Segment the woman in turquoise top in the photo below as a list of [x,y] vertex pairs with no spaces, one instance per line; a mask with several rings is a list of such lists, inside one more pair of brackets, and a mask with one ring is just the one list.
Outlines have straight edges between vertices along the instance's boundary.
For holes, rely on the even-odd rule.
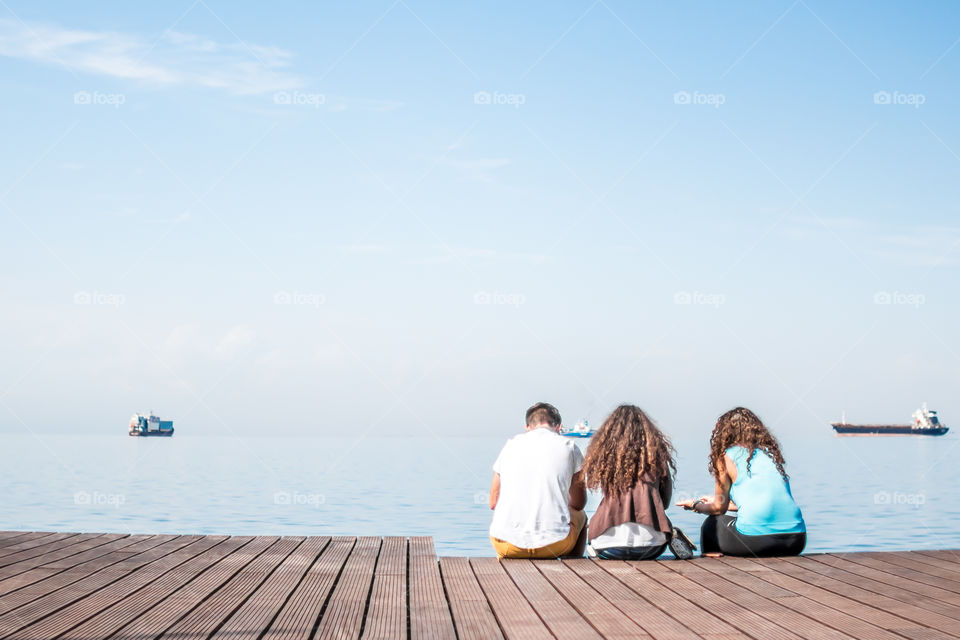
[[[701,546],[703,554],[714,553],[743,556],[777,556],[800,555],[806,543],[806,529],[800,509],[792,496],[779,443],[753,412],[741,406],[720,416],[711,437],[710,470],[716,481],[715,496],[677,503],[683,507],[709,516],[701,527]],[[728,511],[738,512],[735,518]]]

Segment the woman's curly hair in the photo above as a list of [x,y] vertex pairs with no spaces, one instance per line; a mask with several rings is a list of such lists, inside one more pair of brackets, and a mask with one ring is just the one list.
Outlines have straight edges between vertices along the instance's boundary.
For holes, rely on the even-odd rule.
[[611,495],[629,492],[643,476],[647,476],[654,480],[659,480],[669,476],[671,480],[675,477],[676,469],[674,449],[670,440],[638,406],[622,405],[614,410],[594,435],[587,452],[583,468],[587,487],[602,490],[604,494]]
[[725,413],[718,419],[710,440],[709,472],[718,480],[723,472],[725,451],[731,446],[739,445],[748,450],[747,465],[747,472],[750,473],[750,465],[754,452],[758,449],[768,454],[774,462],[778,471],[784,479],[788,478],[784,468],[785,461],[781,452],[779,443],[755,413],[743,407],[738,407]]

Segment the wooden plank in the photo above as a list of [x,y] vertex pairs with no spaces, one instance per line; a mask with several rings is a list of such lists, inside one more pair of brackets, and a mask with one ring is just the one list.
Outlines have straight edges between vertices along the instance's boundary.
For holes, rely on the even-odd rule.
[[[949,557],[939,557],[930,555],[917,551],[907,551],[905,552],[882,552],[887,555],[903,557],[924,565],[938,567],[952,574],[960,574],[960,558],[954,561],[949,559]],[[881,552],[864,552],[868,555],[877,555]]]
[[530,604],[496,558],[470,558],[470,565],[479,584],[485,595],[504,636],[508,640],[530,640],[551,639],[553,636]]
[[935,559],[912,552],[891,552],[875,553],[867,552],[862,555],[871,558],[875,558],[893,564],[913,569],[931,575],[944,578],[956,582],[960,582],[960,564],[956,564],[943,560]]
[[2,532],[4,534],[0,538],[0,548],[2,548],[20,541],[27,539],[31,536],[41,535],[41,532],[10,531]]
[[72,591],[91,590],[108,583],[116,578],[114,573],[109,574],[104,571],[108,568],[117,566],[133,558],[139,560],[146,552],[166,544],[173,544],[181,537],[177,536],[149,536],[125,546],[122,542],[116,543],[123,548],[83,563],[74,568],[48,577],[27,587],[0,596],[0,613],[11,612],[24,605],[70,586]]
[[407,636],[407,539],[398,537],[389,537],[384,539],[374,572],[368,608],[363,627],[362,638],[369,640],[391,640]]
[[697,566],[722,576],[756,593],[775,600],[779,604],[811,618],[852,637],[867,640],[894,640],[899,637],[884,629],[815,600],[780,587],[763,579],[760,572],[749,572],[736,567],[725,557],[718,560],[709,560],[697,561]]
[[16,535],[6,540],[0,541],[0,552],[2,552],[8,548],[15,545],[30,541],[48,537],[54,535],[54,532],[22,532],[20,535]]
[[329,542],[329,537],[309,537],[293,551],[269,577],[217,631],[212,637],[224,640],[247,637],[258,638],[269,626],[306,573]]
[[467,558],[451,558],[439,558],[439,568],[454,623],[458,640],[473,640],[502,639],[503,637],[493,613]]
[[928,608],[924,608],[924,603],[916,604],[906,601],[916,599],[915,595],[906,590],[825,564],[809,557],[785,558],[783,562],[808,570],[808,577],[815,574],[817,583],[832,590],[841,589],[846,596],[872,606],[880,608],[917,623],[960,637],[960,609],[938,602]]
[[960,550],[917,550],[910,553],[930,557],[931,559],[947,561],[955,565],[960,564]]
[[686,599],[715,614],[744,634],[751,635],[758,634],[765,639],[794,640],[800,636],[723,596],[719,595],[666,567],[664,562],[630,562],[635,569]]
[[90,640],[97,638],[107,638],[136,618],[165,600],[173,592],[187,584],[195,577],[244,545],[253,538],[231,538],[211,547],[165,574],[160,578],[136,592],[121,596],[111,605],[69,630],[62,638]]
[[699,636],[715,638],[728,637],[748,637],[710,611],[705,609],[696,603],[690,601],[670,589],[664,589],[662,585],[636,570],[632,564],[625,562],[597,560],[597,566],[611,574],[626,586],[668,614],[688,627]]
[[[831,554],[830,558],[853,564],[860,565],[869,571],[867,575],[874,577],[879,580],[889,580],[891,575],[903,580],[896,580],[897,584],[916,593],[956,605],[960,602],[960,574],[957,580],[931,575],[924,571],[919,571],[913,568],[919,563],[907,562],[905,567],[902,561],[885,554],[879,558],[862,554]],[[841,568],[853,566],[850,564],[843,564]],[[914,586],[910,583],[919,583]]]
[[627,638],[650,639],[650,635],[611,603],[603,598],[599,593],[587,584],[563,562],[551,561],[537,561],[531,563],[551,584],[603,638]]
[[23,559],[4,566],[0,571],[0,582],[8,578],[13,577],[34,568],[42,566],[67,558],[127,536],[123,534],[83,534],[72,539],[63,541],[63,546],[57,550],[50,550],[39,556]]
[[48,616],[16,631],[17,640],[45,640],[49,638],[55,638],[112,606],[119,600],[126,598],[136,598],[143,588],[171,569],[184,563],[226,540],[226,536],[201,536],[193,542],[164,555],[94,592],[88,592],[80,599],[58,609],[55,615]]
[[314,638],[323,639],[336,638],[342,640],[361,637],[363,623],[363,618],[381,545],[381,539],[372,537],[360,537],[346,562],[321,619]]
[[354,537],[334,537],[294,591],[275,619],[264,637],[264,640],[309,640],[338,578],[356,541]]
[[533,607],[552,634],[559,639],[600,638],[599,634],[563,596],[550,583],[536,567],[531,560],[501,560],[503,567],[521,593]]
[[275,543],[276,538],[244,538],[240,541],[248,541],[245,545],[211,567],[194,580],[114,634],[113,638],[126,640],[156,638],[183,618],[235,576],[267,549]]
[[8,567],[27,562],[41,560],[46,554],[51,554],[75,544],[87,541],[103,534],[86,533],[66,536],[32,548],[9,553],[0,558],[0,577],[15,575],[17,571],[15,568],[8,571]]
[[[837,630],[782,604],[776,600],[757,593],[738,583],[735,569],[723,570],[724,565],[717,563],[712,559],[704,559],[702,566],[696,562],[663,563],[662,564],[699,585],[787,629],[802,637],[820,640],[848,640],[854,636]],[[706,567],[711,564],[715,565],[712,571],[708,571]]]
[[0,550],[0,566],[4,566],[20,560],[33,557],[39,555],[48,550],[56,549],[58,544],[81,535],[77,533],[54,533],[48,535],[8,546]]
[[160,638],[206,638],[218,629],[303,541],[303,537],[272,538],[274,543],[219,590],[171,627]]
[[432,538],[428,537],[411,537],[409,545],[409,554],[410,572],[409,579],[410,601],[410,636],[412,640],[428,639],[433,640],[455,640],[456,635],[450,610],[445,594]]
[[927,626],[888,611],[882,605],[878,607],[853,596],[857,589],[797,566],[781,558],[766,558],[762,560],[747,558],[738,558],[738,562],[747,563],[764,563],[773,570],[765,572],[756,572],[757,576],[784,588],[841,611],[882,628],[909,637],[919,637],[927,631]]
[[600,566],[604,561],[596,561],[585,559],[564,560],[564,565],[568,567],[604,598],[642,628],[648,635],[657,640],[688,640],[700,637],[678,621],[671,617],[622,583]]

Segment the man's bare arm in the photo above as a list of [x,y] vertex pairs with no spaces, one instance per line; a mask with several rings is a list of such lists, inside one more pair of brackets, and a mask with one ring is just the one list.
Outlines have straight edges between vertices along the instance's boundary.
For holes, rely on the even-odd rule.
[[500,486],[500,477],[499,473],[494,473],[489,493],[489,505],[491,510],[495,509],[499,498]]
[[587,496],[584,478],[582,471],[574,474],[571,482],[569,494],[569,505],[571,509],[578,510],[583,510],[586,504]]

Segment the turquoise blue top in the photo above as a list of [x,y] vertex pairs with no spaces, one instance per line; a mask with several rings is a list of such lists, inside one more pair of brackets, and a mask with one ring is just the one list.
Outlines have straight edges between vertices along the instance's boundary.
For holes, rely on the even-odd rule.
[[799,507],[793,498],[788,481],[781,476],[772,458],[762,450],[755,449],[751,463],[749,475],[747,471],[747,460],[748,450],[740,446],[732,446],[725,451],[736,464],[737,477],[730,490],[730,498],[738,507],[736,522],[736,529],[746,535],[761,535],[805,532],[805,524]]

